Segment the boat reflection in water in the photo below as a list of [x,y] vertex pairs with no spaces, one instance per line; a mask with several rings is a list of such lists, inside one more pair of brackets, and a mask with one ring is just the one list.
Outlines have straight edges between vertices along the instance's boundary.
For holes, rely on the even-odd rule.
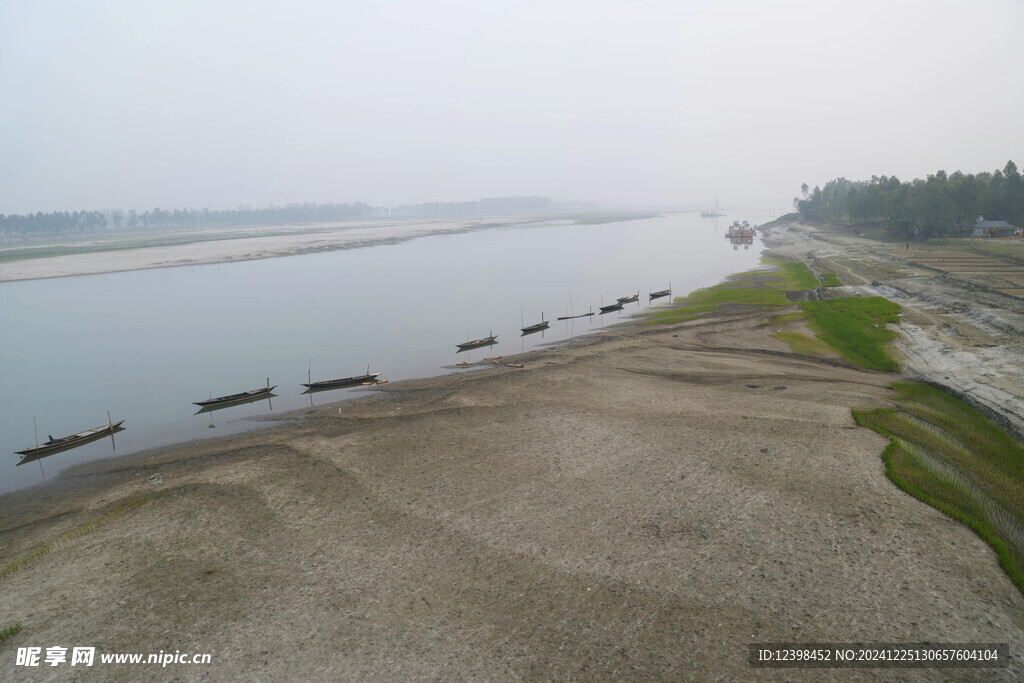
[[743,245],[744,249],[748,249],[752,245],[754,240],[753,236],[741,236],[739,237],[729,237],[729,240],[732,245],[734,250],[738,249],[739,245]]

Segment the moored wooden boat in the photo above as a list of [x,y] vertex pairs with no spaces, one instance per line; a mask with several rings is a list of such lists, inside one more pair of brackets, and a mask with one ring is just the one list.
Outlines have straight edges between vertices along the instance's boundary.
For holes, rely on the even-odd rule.
[[205,409],[218,407],[247,402],[270,396],[276,385],[272,386],[268,383],[267,387],[210,399],[203,401],[193,403]]
[[557,320],[561,321],[564,320],[574,319],[592,316],[596,314],[592,311],[581,314],[558,317]]
[[306,391],[314,391],[326,389],[341,388],[361,385],[365,383],[375,383],[376,377],[383,373],[377,372],[344,378],[305,383],[300,384],[308,389]]
[[494,345],[497,335],[491,335],[486,337],[457,344],[459,351],[469,350],[485,346]]
[[591,307],[589,312],[581,314],[576,315],[571,313],[571,311],[565,316],[557,317],[558,321],[567,320],[588,317],[595,315]]
[[530,334],[549,328],[549,321],[544,320],[544,316],[542,312],[541,322],[522,327],[521,330],[523,336]]
[[600,314],[604,315],[603,314],[622,309],[625,303],[619,300],[618,302],[604,306],[599,306]]
[[618,297],[618,302],[623,304],[628,303],[637,302],[639,298],[639,290],[635,295],[631,295],[624,297]]
[[61,438],[55,439],[51,438],[48,442],[15,453],[25,456],[17,465],[36,459],[41,456],[85,444],[118,431],[123,431],[122,425],[124,420],[114,423],[110,423]]
[[649,299],[652,300],[663,297],[671,295],[671,284],[670,287],[667,289],[650,292]]

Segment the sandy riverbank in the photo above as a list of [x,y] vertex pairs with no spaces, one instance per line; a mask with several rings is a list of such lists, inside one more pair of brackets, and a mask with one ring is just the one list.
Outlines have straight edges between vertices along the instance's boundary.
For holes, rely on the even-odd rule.
[[[250,260],[365,247],[396,243],[424,236],[459,233],[494,224],[515,224],[537,219],[505,218],[483,220],[393,221],[353,222],[322,225],[281,226],[272,228],[241,228],[202,232],[171,232],[137,233],[129,236],[66,242],[57,245],[65,249],[98,248],[102,251],[6,261],[0,261],[0,282],[180,266]],[[155,246],[134,246],[154,242],[179,241],[186,243]],[[40,245],[51,249],[55,245]]]
[[[95,646],[99,652],[210,652],[212,665],[169,665],[169,674],[180,678],[339,679],[490,679],[936,680],[937,670],[752,670],[747,663],[748,642],[1009,642],[1012,654],[1024,653],[1024,598],[1005,576],[988,546],[967,529],[900,492],[883,476],[881,436],[854,425],[849,408],[885,405],[894,376],[851,369],[835,358],[800,358],[771,336],[760,311],[735,308],[704,319],[667,327],[618,329],[563,348],[525,355],[522,369],[493,366],[468,374],[388,385],[365,400],[303,411],[267,431],[167,448],[68,471],[53,485],[0,498],[0,565],[125,501],[159,490],[164,493],[0,580],[0,627],[19,622],[24,630],[0,648],[0,677],[23,679],[13,652],[23,646]],[[798,225],[773,228],[775,246],[817,268],[868,275],[875,267],[870,244],[853,263],[830,236],[814,236]],[[1019,659],[1007,670],[947,670],[955,680],[1015,680],[1024,675]],[[95,665],[90,677],[137,680],[144,667]],[[917,331],[904,336],[907,352],[930,341],[928,326],[912,323]],[[960,314],[927,309],[941,332]],[[72,674],[66,666],[30,674]]]

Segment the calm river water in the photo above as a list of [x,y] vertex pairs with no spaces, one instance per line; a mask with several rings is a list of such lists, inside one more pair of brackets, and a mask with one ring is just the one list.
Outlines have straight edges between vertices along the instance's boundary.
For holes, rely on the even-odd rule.
[[[734,218],[759,224],[771,218],[767,212],[747,211],[716,220],[687,213],[590,226],[553,222],[421,238],[398,244],[252,261],[0,283],[0,372],[4,389],[0,398],[0,494],[51,479],[64,467],[114,455],[110,437],[18,467],[16,451],[35,445],[34,418],[41,442],[107,423],[107,410],[115,420],[124,419],[126,430],[115,435],[116,454],[254,428],[252,418],[359,396],[361,388],[301,395],[309,366],[314,380],[363,374],[368,366],[390,381],[452,372],[456,362],[519,352],[620,322],[647,306],[647,293],[670,286],[677,297],[759,264],[760,243],[736,249],[722,235]],[[265,386],[268,377],[277,387],[273,399],[198,415],[192,402]],[[555,319],[571,310],[577,314],[640,291],[641,299],[618,313],[556,323]],[[497,333],[497,345],[456,355],[456,343]],[[521,337],[519,327],[539,321],[542,313],[552,326],[542,334]]]

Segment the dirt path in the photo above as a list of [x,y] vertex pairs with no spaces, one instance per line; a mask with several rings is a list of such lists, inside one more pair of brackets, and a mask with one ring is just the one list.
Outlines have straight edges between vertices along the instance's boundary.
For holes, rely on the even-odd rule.
[[1024,653],[1024,598],[1005,576],[990,548],[968,529],[897,490],[883,475],[883,437],[854,425],[849,408],[886,405],[893,376],[848,368],[836,358],[800,358],[771,336],[762,312],[735,307],[712,317],[668,327],[623,328],[562,348],[522,355],[522,369],[496,365],[468,374],[384,386],[371,399],[297,412],[271,430],[182,445],[72,469],[49,487],[0,497],[0,565],[124,502],[155,491],[164,493],[0,579],[0,626],[20,622],[24,631],[0,646],[2,680],[70,679],[78,671],[67,666],[29,670],[14,663],[17,647],[92,646],[100,652],[210,652],[208,665],[94,665],[90,680],[137,680],[141,678],[299,680],[320,679],[675,680],[1022,680],[1024,669],[1018,657],[1007,670],[751,670],[747,644],[769,642],[998,642]]

